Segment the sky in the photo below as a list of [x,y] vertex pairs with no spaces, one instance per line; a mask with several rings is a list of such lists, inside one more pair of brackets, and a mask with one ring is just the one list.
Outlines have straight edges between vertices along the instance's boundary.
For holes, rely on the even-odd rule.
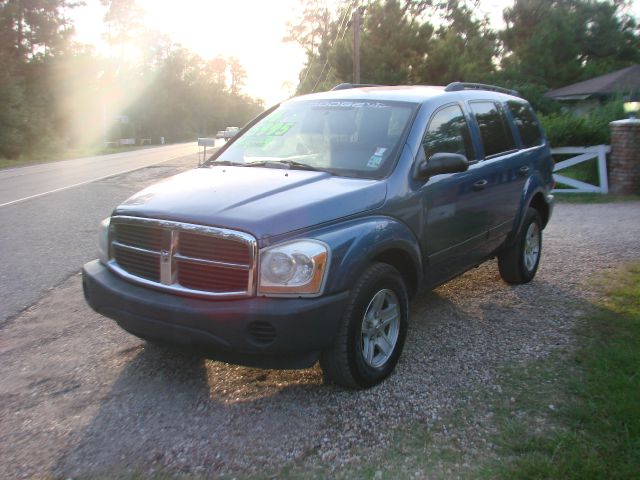
[[[173,40],[208,60],[220,55],[237,57],[247,73],[245,93],[265,101],[265,106],[269,106],[289,97],[294,93],[300,71],[304,65],[305,56],[301,48],[296,44],[281,41],[287,32],[286,26],[287,20],[294,21],[300,9],[300,0],[137,0],[138,5],[146,12],[144,20],[147,26],[169,35]],[[76,29],[76,37],[78,41],[100,46],[103,23],[104,9],[98,0],[85,0],[86,4],[72,12]],[[512,0],[480,0],[480,14],[487,14],[494,28],[502,27],[502,9],[512,4]],[[332,6],[337,0],[326,0]],[[640,0],[633,0],[637,6]]]

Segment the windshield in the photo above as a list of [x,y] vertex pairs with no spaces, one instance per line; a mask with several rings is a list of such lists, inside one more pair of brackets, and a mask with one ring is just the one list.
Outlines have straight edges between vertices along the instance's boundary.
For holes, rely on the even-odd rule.
[[285,164],[290,168],[297,168],[328,171],[334,174],[367,178],[381,178],[392,168],[403,136],[416,105],[402,102],[325,100],[292,102],[282,105],[254,125],[208,165],[219,163],[250,165]]

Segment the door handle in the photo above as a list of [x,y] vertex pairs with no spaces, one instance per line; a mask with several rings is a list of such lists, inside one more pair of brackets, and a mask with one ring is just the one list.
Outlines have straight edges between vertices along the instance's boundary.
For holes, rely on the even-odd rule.
[[485,179],[477,181],[473,185],[473,189],[477,191],[483,190],[487,185],[488,183],[489,182]]
[[519,175],[523,176],[527,174],[529,172],[530,168],[527,166],[521,166],[517,171]]

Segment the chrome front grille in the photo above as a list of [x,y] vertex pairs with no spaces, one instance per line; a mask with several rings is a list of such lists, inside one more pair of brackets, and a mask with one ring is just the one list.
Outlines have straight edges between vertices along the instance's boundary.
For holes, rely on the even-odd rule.
[[243,232],[183,223],[123,216],[115,216],[111,218],[110,237],[110,254],[109,269],[130,280],[150,286],[189,295],[221,297],[253,295],[257,249],[255,237]]

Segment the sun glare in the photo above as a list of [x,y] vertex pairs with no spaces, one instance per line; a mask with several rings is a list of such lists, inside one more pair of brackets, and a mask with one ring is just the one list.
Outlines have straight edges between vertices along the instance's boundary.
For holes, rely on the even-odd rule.
[[[281,42],[287,31],[286,22],[295,18],[300,5],[299,0],[281,0],[270,2],[259,0],[238,0],[231,2],[192,0],[170,1],[138,0],[137,4],[144,10],[143,23],[148,27],[169,36],[171,40],[184,46],[206,59],[211,59],[220,56],[237,58],[247,73],[245,93],[264,100],[267,107],[292,95],[297,84],[299,73],[305,58],[301,48],[294,44]],[[97,0],[90,0],[85,7],[80,8],[75,12],[77,36],[80,41],[97,45],[99,50],[106,51],[101,36],[104,9]]]

